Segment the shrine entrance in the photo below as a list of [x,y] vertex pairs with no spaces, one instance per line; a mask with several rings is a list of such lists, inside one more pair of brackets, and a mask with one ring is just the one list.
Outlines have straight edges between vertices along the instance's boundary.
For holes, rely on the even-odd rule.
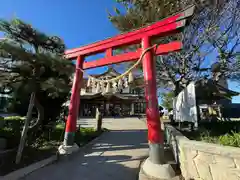
[[[153,38],[166,36],[181,32],[181,30],[185,27],[188,18],[192,16],[194,11],[194,6],[191,6],[184,11],[155,23],[134,31],[118,35],[114,37],[91,44],[81,47],[65,51],[65,57],[70,60],[77,59],[76,64],[75,75],[72,87],[72,93],[69,108],[69,113],[66,125],[66,129],[64,141],[64,146],[69,147],[74,145],[74,136],[76,129],[76,123],[79,111],[81,82],[84,70],[114,64],[131,61],[136,61],[135,65],[117,78],[108,80],[101,80],[95,79],[95,81],[100,83],[96,85],[98,90],[100,84],[107,89],[112,85],[109,84],[118,81],[117,86],[121,84],[121,81],[125,76],[130,74],[132,69],[141,63],[143,67],[146,108],[146,118],[148,130],[149,156],[150,161],[154,164],[159,164],[163,163],[163,144],[164,140],[162,131],[161,130],[161,125],[158,106],[156,80],[154,55],[163,55],[171,52],[180,50],[182,47],[182,41],[173,41],[166,44],[152,44],[151,42]],[[113,50],[122,46],[132,45],[133,44],[141,44],[141,47],[134,52],[129,52],[117,55],[113,55]],[[94,54],[101,53],[105,51],[105,57],[103,58],[88,62],[84,62],[85,57]]]

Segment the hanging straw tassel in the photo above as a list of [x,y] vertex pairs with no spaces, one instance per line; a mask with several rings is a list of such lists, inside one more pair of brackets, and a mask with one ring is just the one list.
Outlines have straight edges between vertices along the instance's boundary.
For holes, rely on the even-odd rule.
[[92,78],[91,82],[92,86],[91,86],[93,90],[96,86],[96,82],[94,78]]
[[99,93],[100,91],[100,84],[101,83],[97,82],[96,93]]
[[121,89],[123,85],[122,79],[119,79],[118,84],[118,88]]
[[90,87],[91,83],[91,77],[89,77],[87,83],[87,87]]
[[131,83],[135,80],[134,79],[132,72],[129,73],[128,82]]
[[124,82],[124,87],[127,88],[129,86],[128,81],[126,78]]
[[114,91],[117,91],[118,85],[116,81],[113,82],[113,87]]
[[104,92],[109,93],[111,92],[110,86],[110,83],[108,82],[106,87],[106,91]]
[[102,91],[106,88],[104,86],[105,84],[102,80],[100,83],[100,88]]

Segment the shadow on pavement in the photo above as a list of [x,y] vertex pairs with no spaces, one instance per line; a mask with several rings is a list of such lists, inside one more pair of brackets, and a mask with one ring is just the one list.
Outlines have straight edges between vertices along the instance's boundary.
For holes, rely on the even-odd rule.
[[148,152],[147,137],[147,130],[115,130],[108,132],[104,133],[95,144],[91,148],[87,148],[85,152],[80,152],[73,155],[66,160],[60,161],[56,163],[43,168],[36,171],[26,177],[21,179],[29,180],[31,179],[38,180],[63,180],[61,179],[78,180],[97,180],[102,179],[106,180],[110,179],[117,180],[133,180],[137,179],[139,168],[140,161],[145,158]]

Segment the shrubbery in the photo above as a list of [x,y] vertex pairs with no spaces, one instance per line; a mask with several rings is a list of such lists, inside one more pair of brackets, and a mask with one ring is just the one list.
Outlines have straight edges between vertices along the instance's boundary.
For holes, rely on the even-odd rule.
[[199,129],[196,131],[189,132],[185,131],[181,131],[184,135],[190,139],[195,140],[204,141],[206,142],[219,144],[223,145],[236,147],[240,147],[240,121],[220,121],[216,122],[209,122],[199,123]]
[[0,137],[2,138],[6,138],[7,140],[7,148],[13,148],[17,146],[18,145],[21,133],[21,131],[24,121],[25,118],[24,117],[16,116],[11,116],[9,117],[4,117],[6,118],[1,117],[0,119],[1,123],[0,132]]
[[201,140],[206,142],[219,144],[223,145],[236,147],[240,147],[240,133],[233,132],[218,136],[210,136],[210,133],[207,131],[201,134]]
[[[7,148],[14,148],[18,145],[25,117],[16,116],[12,116],[10,117],[2,118],[0,119],[4,124],[4,126],[0,127],[0,137],[8,139],[7,140]],[[60,145],[63,141],[64,136],[65,124],[63,123],[58,123],[57,125],[53,125],[53,127],[48,129],[45,129],[45,131],[41,133],[39,137],[33,141],[30,135],[29,134],[27,146],[28,145],[30,145],[36,147],[34,148],[39,148],[42,146],[48,146],[48,147],[52,145],[56,146]],[[81,146],[88,142],[99,135],[93,128],[78,128],[76,133],[75,136],[75,142],[80,146]]]

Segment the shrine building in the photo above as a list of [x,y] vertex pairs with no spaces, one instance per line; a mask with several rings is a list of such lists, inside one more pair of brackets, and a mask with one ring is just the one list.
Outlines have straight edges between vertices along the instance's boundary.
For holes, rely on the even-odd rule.
[[[87,85],[90,78],[83,78],[81,89],[80,96],[81,101],[79,109],[79,117],[95,117],[96,110],[97,106],[105,117],[112,116],[122,117],[131,116],[137,116],[145,114],[146,106],[144,94],[143,79],[142,77],[137,77],[135,76],[133,81],[130,83],[126,77],[125,81],[123,80],[121,88],[117,87],[114,87],[114,84],[111,84],[108,88],[106,84],[100,89],[99,89],[98,85],[94,83],[90,86]],[[99,80],[105,80],[115,78],[121,74],[111,67],[107,67],[109,69],[101,74],[90,75]],[[106,93],[106,88],[108,89]]]

